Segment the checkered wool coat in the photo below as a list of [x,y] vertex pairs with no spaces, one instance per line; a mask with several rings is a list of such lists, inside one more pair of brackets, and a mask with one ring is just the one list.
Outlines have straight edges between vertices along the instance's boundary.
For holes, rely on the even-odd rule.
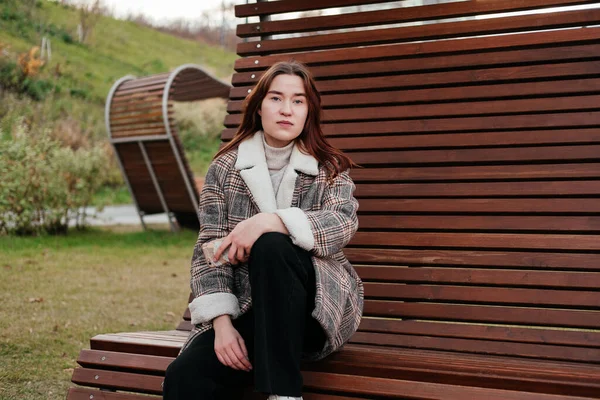
[[[288,230],[294,244],[311,252],[316,278],[315,308],[311,314],[322,326],[327,338],[324,348],[318,353],[303,355],[308,359],[320,359],[340,348],[358,328],[363,310],[363,285],[357,274],[341,250],[354,235],[358,227],[357,211],[358,203],[353,196],[355,187],[347,171],[339,174],[331,184],[327,182],[326,170],[312,156],[302,153],[296,145],[293,149],[276,198],[273,189],[264,154],[263,133],[259,131],[254,136],[243,141],[239,146],[214,160],[208,169],[201,195],[199,208],[200,230],[192,259],[191,284],[194,299],[189,306],[194,327],[182,350],[197,336],[210,329],[212,318],[228,313],[235,319],[251,308],[251,295],[248,268],[247,264],[214,268],[208,266],[201,250],[202,244],[212,239],[228,236],[238,223],[260,212],[277,213]],[[276,204],[286,205],[278,209]]]

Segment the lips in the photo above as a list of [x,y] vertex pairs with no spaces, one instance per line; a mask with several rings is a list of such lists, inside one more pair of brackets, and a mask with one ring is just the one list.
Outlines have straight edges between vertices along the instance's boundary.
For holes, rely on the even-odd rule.
[[293,124],[289,121],[278,121],[277,124],[287,126],[292,126]]

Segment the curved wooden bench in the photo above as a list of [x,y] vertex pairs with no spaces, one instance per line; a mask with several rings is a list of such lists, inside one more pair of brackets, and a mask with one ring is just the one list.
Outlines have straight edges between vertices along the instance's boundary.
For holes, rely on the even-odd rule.
[[[258,40],[240,44],[223,139],[229,141],[240,121],[241,102],[263,71],[275,62],[293,57],[308,64],[315,75],[325,106],[323,127],[330,140],[364,167],[351,171],[358,190],[360,229],[345,251],[365,283],[366,300],[362,324],[348,346],[323,361],[303,365],[307,399],[600,399],[600,27],[600,9],[561,11],[483,19],[467,19],[476,14],[496,14],[586,3],[581,1],[499,0],[454,2],[425,6],[286,19],[239,25],[238,35]],[[86,386],[159,394],[165,368],[178,351],[190,326],[188,311],[175,331],[97,335],[91,342],[91,350],[83,350],[72,381]],[[238,17],[259,16],[375,3],[367,0],[280,1],[236,6]],[[75,387],[68,398],[81,399],[101,392]],[[134,394],[110,394],[106,399],[137,399]],[[349,27],[359,31],[326,32]],[[399,25],[417,21],[428,21],[421,25]],[[276,35],[269,39],[257,38],[261,35]]]
[[173,231],[182,227],[198,230],[197,208],[199,200],[199,191],[178,136],[176,124],[172,118],[174,102],[203,100],[218,97],[227,98],[230,89],[229,85],[213,77],[199,66],[192,64],[185,64],[168,73],[157,74],[140,78],[126,76],[116,81],[108,94],[106,102],[106,123],[107,131],[125,180],[144,226],[144,216],[159,213],[166,213]]

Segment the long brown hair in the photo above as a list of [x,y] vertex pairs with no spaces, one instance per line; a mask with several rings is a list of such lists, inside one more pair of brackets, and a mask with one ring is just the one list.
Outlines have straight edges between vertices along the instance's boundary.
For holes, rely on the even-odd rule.
[[340,173],[349,168],[359,166],[340,150],[330,145],[323,134],[321,127],[321,97],[316,87],[313,76],[304,64],[291,59],[291,61],[279,62],[270,67],[259,80],[256,86],[246,98],[243,104],[243,119],[233,139],[219,151],[214,158],[216,158],[230,150],[236,148],[242,141],[251,136],[256,132],[263,129],[261,117],[258,113],[270,87],[275,77],[284,74],[298,76],[303,80],[307,98],[308,112],[305,124],[302,131],[297,140],[302,151],[311,155],[320,163],[324,165],[327,171],[329,179],[333,179]]

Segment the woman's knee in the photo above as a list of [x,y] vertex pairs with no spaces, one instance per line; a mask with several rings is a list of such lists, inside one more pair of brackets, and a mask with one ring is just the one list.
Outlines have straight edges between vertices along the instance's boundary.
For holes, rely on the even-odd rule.
[[279,232],[268,232],[263,234],[257,239],[252,248],[250,252],[256,253],[273,254],[274,250],[275,251],[293,247],[293,245],[289,236]]

